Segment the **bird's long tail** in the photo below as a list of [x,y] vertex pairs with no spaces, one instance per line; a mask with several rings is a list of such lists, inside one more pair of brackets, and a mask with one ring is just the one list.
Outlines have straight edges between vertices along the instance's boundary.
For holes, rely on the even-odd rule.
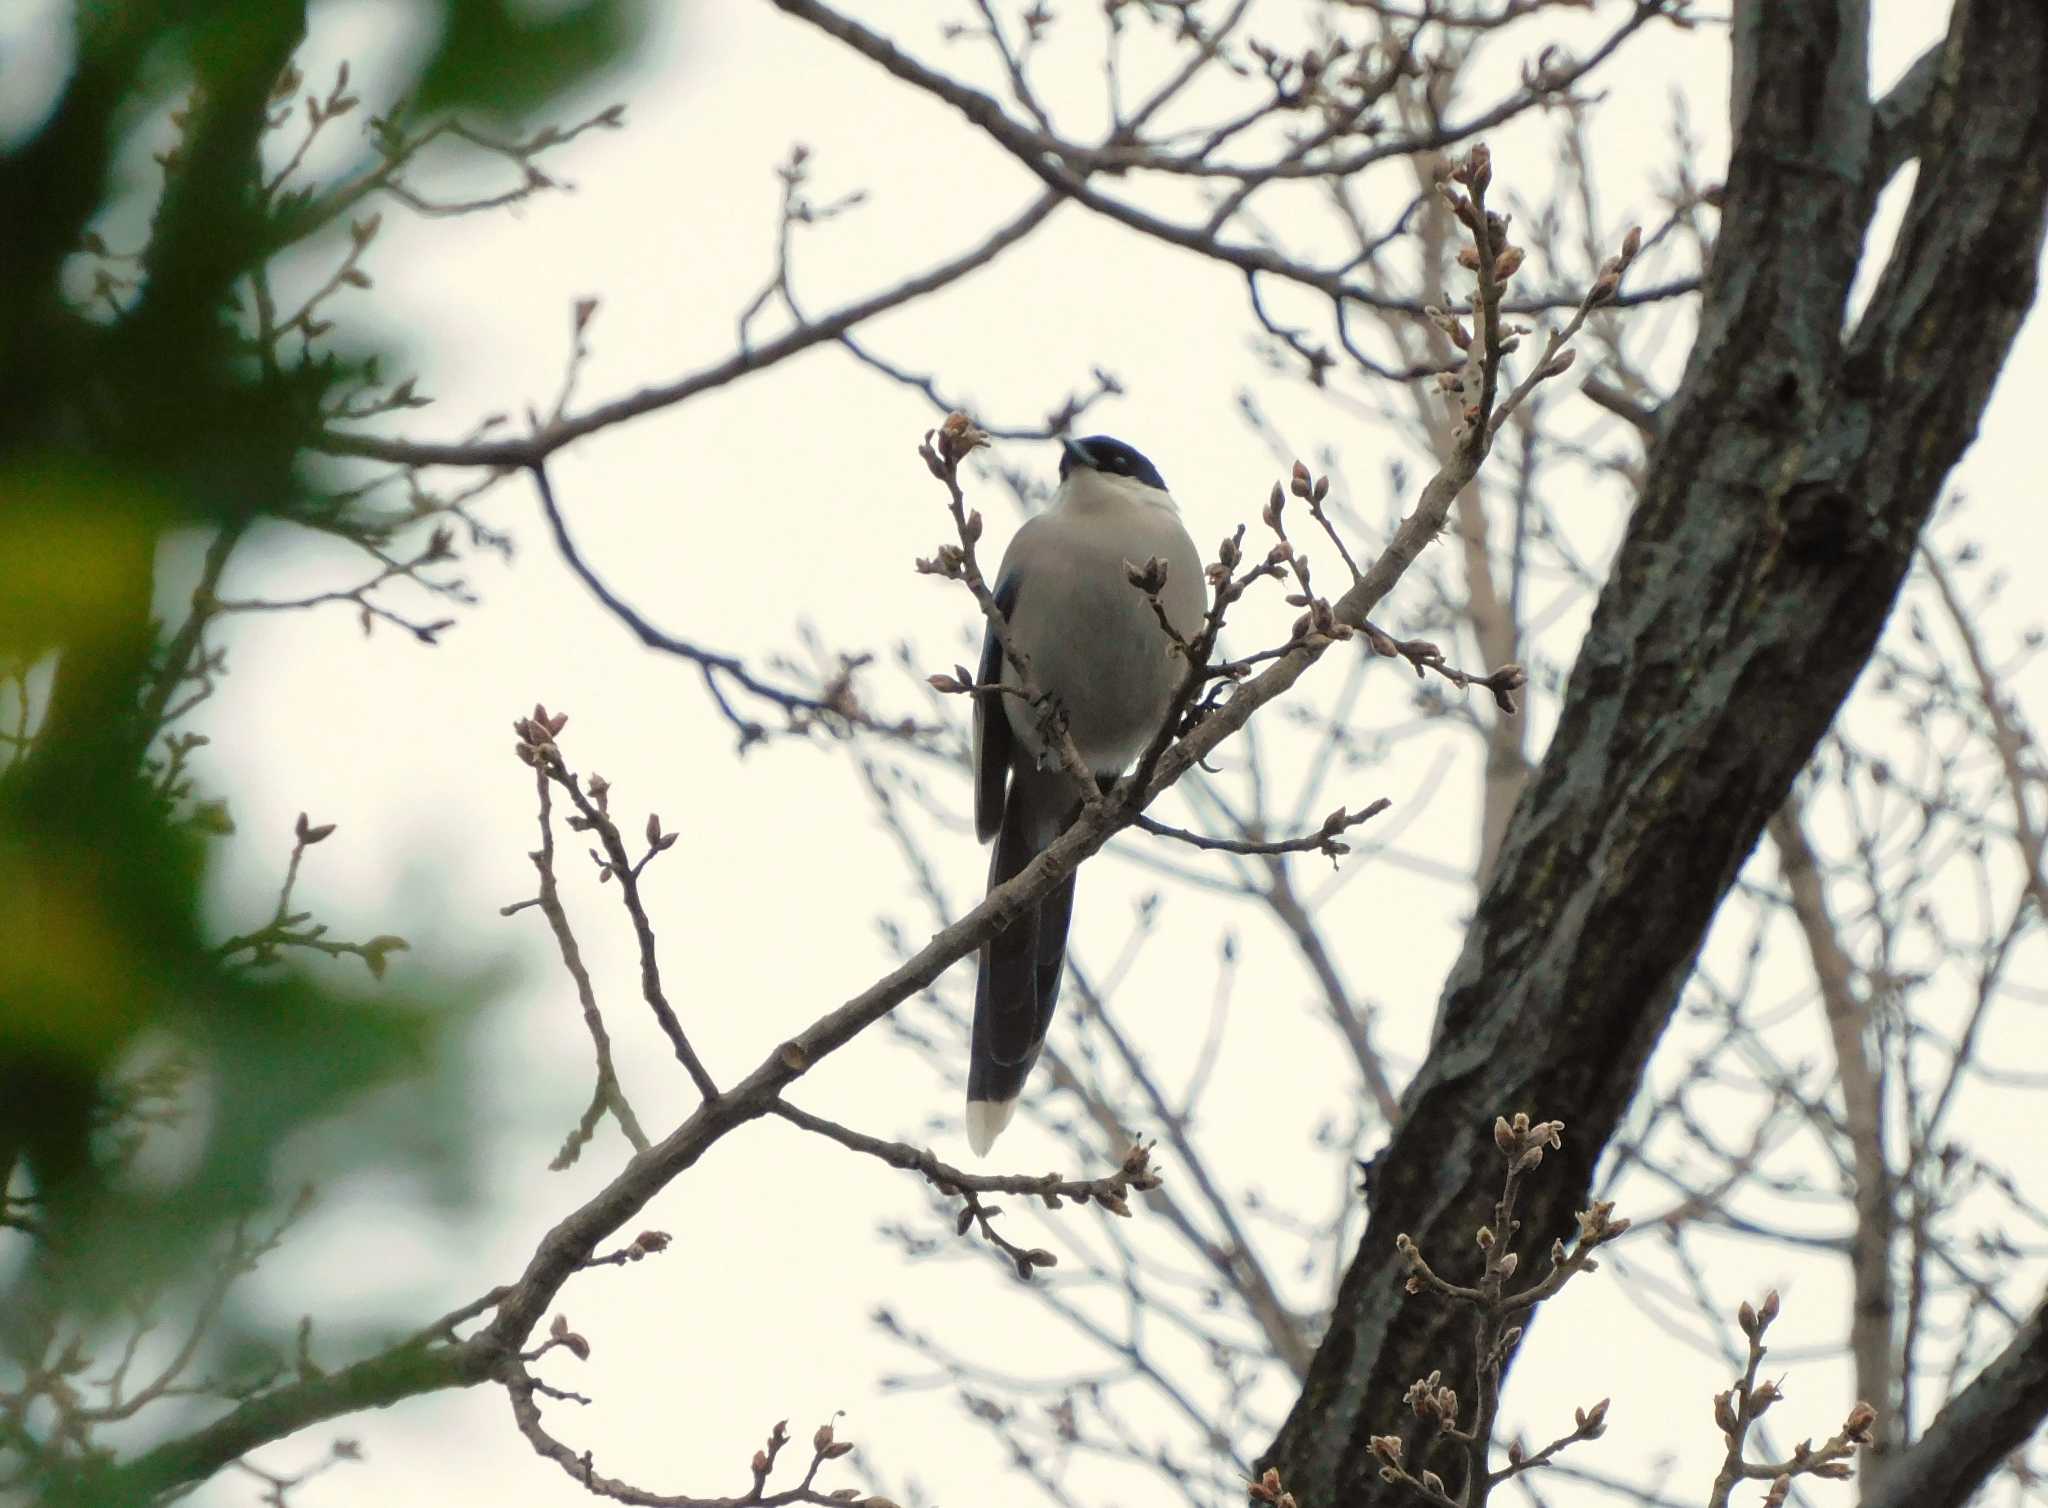
[[[1056,1007],[1075,892],[1075,876],[1070,875],[983,946],[980,956],[967,1095],[966,1127],[970,1144],[976,1155],[985,1155],[1012,1116],[1019,1096],[1040,1051]],[[1063,774],[1019,769],[1013,777],[991,863],[989,886],[992,890],[1021,872],[1064,826]],[[1047,822],[1047,811],[1061,814]]]

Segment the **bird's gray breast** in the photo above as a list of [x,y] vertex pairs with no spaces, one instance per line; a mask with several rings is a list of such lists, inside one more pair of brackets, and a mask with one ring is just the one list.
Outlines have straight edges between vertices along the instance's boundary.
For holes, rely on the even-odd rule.
[[[1098,774],[1121,773],[1158,730],[1185,668],[1144,593],[1130,584],[1124,567],[1157,556],[1167,561],[1168,579],[1160,597],[1175,628],[1190,642],[1199,630],[1207,602],[1199,556],[1178,518],[1168,509],[1136,505],[1099,518],[1042,515],[1021,529],[1011,552],[1026,580],[1011,621],[1014,642],[1029,657],[1034,681],[1065,709],[1069,731],[1084,761]],[[1004,703],[1019,739],[1034,756],[1044,756],[1037,711],[1014,697]],[[1005,680],[1016,683],[1015,671],[1006,667]]]

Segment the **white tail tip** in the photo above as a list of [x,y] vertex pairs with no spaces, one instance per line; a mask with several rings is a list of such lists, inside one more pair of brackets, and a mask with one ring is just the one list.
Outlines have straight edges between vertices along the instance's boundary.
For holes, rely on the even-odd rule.
[[991,1101],[969,1099],[966,1105],[965,1126],[970,1147],[977,1157],[985,1157],[1000,1134],[1010,1121],[1016,1108],[1017,1100]]

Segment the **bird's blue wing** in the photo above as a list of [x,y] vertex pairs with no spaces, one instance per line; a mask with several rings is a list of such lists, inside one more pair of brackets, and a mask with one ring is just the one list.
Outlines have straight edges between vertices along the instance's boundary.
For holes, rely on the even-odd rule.
[[[1006,783],[1015,736],[1001,697],[977,696],[974,709],[975,787],[975,824],[978,841],[987,842],[995,837],[1002,823]],[[991,626],[984,629],[984,640],[976,684],[989,685],[1001,682],[1004,665],[1001,644]],[[995,601],[1007,620],[1012,616],[1019,594],[1018,574],[1013,570],[1000,577],[994,593]]]

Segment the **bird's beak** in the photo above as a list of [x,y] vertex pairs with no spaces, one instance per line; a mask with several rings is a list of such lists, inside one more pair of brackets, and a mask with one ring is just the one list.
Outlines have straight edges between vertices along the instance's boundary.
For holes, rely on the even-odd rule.
[[1093,468],[1096,464],[1092,456],[1082,443],[1070,437],[1062,436],[1060,442],[1063,452],[1075,463],[1085,467]]

